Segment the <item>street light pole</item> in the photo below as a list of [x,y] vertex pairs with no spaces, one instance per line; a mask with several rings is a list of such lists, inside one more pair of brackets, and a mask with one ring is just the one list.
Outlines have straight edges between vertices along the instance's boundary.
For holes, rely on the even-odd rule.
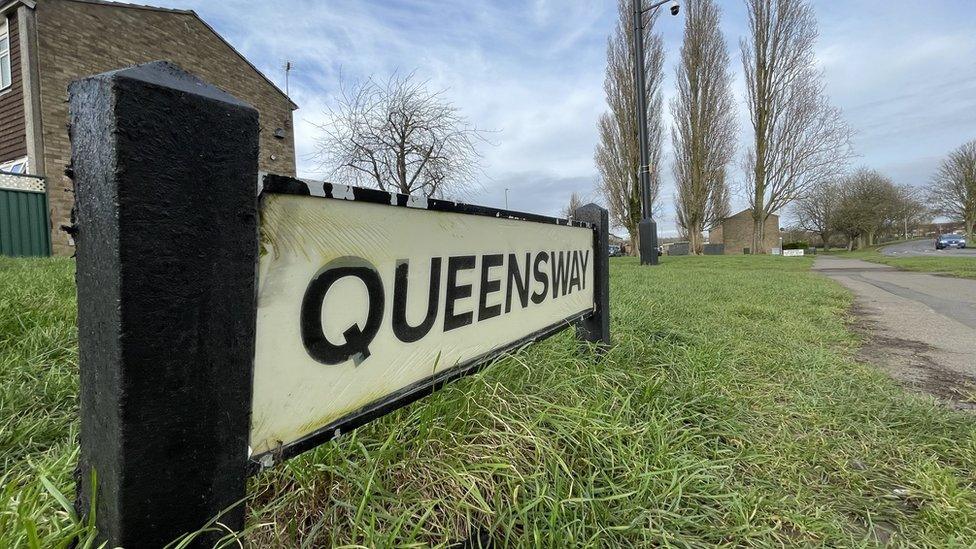
[[646,92],[644,60],[643,15],[648,11],[654,11],[670,1],[672,15],[678,15],[679,8],[676,0],[661,0],[642,10],[642,0],[633,0],[633,14],[635,61],[634,65],[639,151],[639,163],[637,172],[641,195],[641,210],[642,218],[638,226],[640,260],[642,265],[655,265],[659,264],[657,228],[652,216],[650,166],[648,144]]
[[509,188],[505,188],[504,190],[505,196],[505,208],[506,210],[509,209],[508,196]]

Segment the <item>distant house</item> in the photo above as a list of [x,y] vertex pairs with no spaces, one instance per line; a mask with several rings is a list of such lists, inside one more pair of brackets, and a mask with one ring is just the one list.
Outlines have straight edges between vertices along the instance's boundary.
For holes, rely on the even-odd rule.
[[715,244],[724,244],[724,251],[725,255],[734,254],[744,254],[748,249],[750,253],[769,253],[774,248],[779,247],[780,243],[779,236],[779,217],[771,214],[767,219],[764,226],[764,239],[761,251],[752,250],[753,230],[752,210],[746,209],[736,214],[722,219],[717,227],[709,231],[709,242]]
[[[46,195],[49,219],[42,221],[50,234],[49,247],[59,256],[73,253],[71,239],[59,228],[68,223],[73,202],[72,182],[63,174],[70,161],[70,144],[68,135],[67,88],[72,80],[115,69],[156,60],[168,60],[254,106],[260,112],[259,170],[291,175],[296,174],[292,112],[297,106],[264,75],[192,11],[178,10],[94,0],[11,0],[0,5],[0,171],[44,176],[41,188]],[[37,216],[16,219],[16,223],[34,223]],[[6,191],[15,192],[14,186],[27,188],[27,184],[10,185]],[[0,227],[11,224],[11,219],[0,219]],[[6,190],[0,177],[0,194]]]

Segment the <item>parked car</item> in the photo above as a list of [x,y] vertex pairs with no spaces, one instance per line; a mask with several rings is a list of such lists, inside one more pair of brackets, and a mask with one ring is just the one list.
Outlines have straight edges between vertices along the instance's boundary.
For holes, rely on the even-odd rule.
[[622,250],[620,245],[614,244],[609,244],[609,257],[619,257],[623,255]]
[[938,236],[936,242],[936,249],[941,250],[947,248],[954,247],[962,249],[966,247],[966,241],[964,235],[954,234],[944,234]]

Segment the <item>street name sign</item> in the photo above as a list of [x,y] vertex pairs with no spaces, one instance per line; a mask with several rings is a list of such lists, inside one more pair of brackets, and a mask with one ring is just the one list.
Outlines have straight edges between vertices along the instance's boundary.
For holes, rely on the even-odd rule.
[[165,547],[187,532],[201,531],[186,547],[212,547],[244,527],[247,477],[403,406],[525,345],[573,326],[579,339],[599,349],[609,345],[608,211],[590,203],[564,219],[258,173],[261,125],[255,108],[164,61],[87,77],[70,85],[69,100],[75,211],[71,231],[76,241],[81,426],[76,506],[79,517],[93,517],[100,546]]
[[515,348],[565,328],[594,312],[594,227],[589,223],[528,215],[366,189],[266,175],[260,200],[261,238],[253,402],[250,441],[252,458],[268,466],[277,455],[291,456],[412,397],[429,393],[431,386]]

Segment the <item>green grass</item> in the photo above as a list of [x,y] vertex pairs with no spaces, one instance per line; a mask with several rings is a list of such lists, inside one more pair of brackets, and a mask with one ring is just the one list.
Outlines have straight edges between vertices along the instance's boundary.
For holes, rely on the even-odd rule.
[[0,547],[65,547],[78,533],[83,539],[91,532],[74,519],[70,503],[75,496],[71,475],[77,458],[77,345],[74,274],[74,261],[67,259],[28,260],[0,257]]
[[964,278],[976,279],[976,257],[970,256],[952,256],[948,255],[908,257],[886,256],[881,253],[880,249],[893,243],[888,243],[851,252],[843,251],[830,252],[830,255],[868,261],[892,266],[903,270],[935,273]]
[[976,257],[891,257],[878,254],[865,259],[874,262],[889,265],[900,269],[912,271],[930,272],[964,278],[976,279]]
[[[250,487],[248,540],[257,547],[386,546],[448,545],[481,531],[509,546],[873,546],[881,543],[936,547],[976,545],[976,424],[972,415],[950,411],[930,398],[907,393],[884,375],[851,359],[858,342],[844,328],[850,296],[833,282],[808,272],[811,259],[747,256],[668,258],[657,268],[639,267],[633,259],[614,260],[612,267],[613,348],[606,354],[580,353],[568,332],[519,353],[432,396],[254,478]],[[56,547],[79,529],[55,496],[74,493],[71,473],[76,456],[75,351],[70,261],[60,260],[32,263],[0,259],[0,466],[0,546],[9,547]]]

